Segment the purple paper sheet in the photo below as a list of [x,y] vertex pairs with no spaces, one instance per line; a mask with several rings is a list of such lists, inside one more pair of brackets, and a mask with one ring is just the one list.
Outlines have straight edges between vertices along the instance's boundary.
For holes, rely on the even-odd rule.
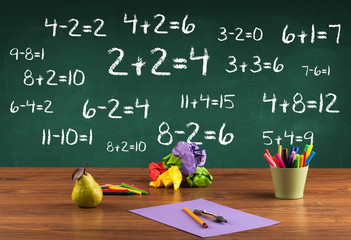
[[[278,224],[279,222],[244,212],[234,209],[215,203],[202,199],[199,199],[190,201],[158,206],[138,209],[130,210],[129,211],[173,227],[190,233],[202,237],[210,237],[258,228]],[[196,209],[202,210],[222,216],[229,222],[225,223],[218,223],[211,219],[203,216],[199,216],[208,226],[208,228],[204,228],[196,221],[185,212],[184,207],[188,208],[192,211]]]

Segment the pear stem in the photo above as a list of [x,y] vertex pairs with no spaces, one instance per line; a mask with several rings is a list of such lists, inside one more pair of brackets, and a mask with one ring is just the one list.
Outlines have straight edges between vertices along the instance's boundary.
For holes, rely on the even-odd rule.
[[87,161],[84,167],[84,171],[83,174],[86,175],[86,168],[88,164],[88,163]]

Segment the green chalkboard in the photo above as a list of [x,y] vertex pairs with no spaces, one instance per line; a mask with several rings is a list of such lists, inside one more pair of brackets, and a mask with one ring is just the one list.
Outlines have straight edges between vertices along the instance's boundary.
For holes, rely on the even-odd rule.
[[239,168],[269,167],[263,156],[265,148],[276,154],[278,145],[288,148],[292,145],[304,148],[305,144],[313,144],[316,154],[311,167],[351,167],[351,162],[347,159],[350,142],[351,63],[351,3],[346,1],[108,1],[4,1],[0,11],[0,150],[0,167],[47,166],[51,167],[80,166],[88,160],[90,166],[103,167],[147,167],[150,162],[157,162],[170,153],[178,141],[197,142],[201,150],[207,149],[207,168]]

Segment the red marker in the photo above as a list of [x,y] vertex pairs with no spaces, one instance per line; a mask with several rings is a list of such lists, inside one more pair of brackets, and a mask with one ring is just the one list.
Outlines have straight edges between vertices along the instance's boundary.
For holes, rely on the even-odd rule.
[[270,166],[275,167],[277,167],[274,161],[269,157],[267,153],[265,153],[264,156],[270,165]]
[[270,159],[271,158],[272,160],[272,157],[269,152],[268,149],[265,149],[265,154],[266,152]]
[[273,155],[272,160],[276,163],[277,167],[281,167],[278,160],[277,160]]

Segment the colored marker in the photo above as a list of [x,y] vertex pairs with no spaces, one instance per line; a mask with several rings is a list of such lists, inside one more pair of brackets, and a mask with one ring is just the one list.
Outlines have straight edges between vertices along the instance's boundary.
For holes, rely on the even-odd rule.
[[102,188],[102,191],[122,191],[127,192],[130,190],[126,189],[115,189],[107,188],[109,189]]
[[304,167],[305,162],[304,161],[304,155],[300,155],[300,168]]
[[290,155],[291,157],[293,150],[294,152],[295,147],[293,146],[292,145],[289,157],[290,159]]
[[296,168],[299,168],[300,166],[300,155],[298,154],[296,154],[296,160],[295,158],[296,164]]
[[283,148],[282,155],[282,161],[284,162],[285,166],[288,166],[288,149],[287,148]]
[[289,158],[289,160],[288,167],[291,168],[293,163],[294,157],[292,153]]
[[308,158],[311,153],[313,146],[314,145],[309,145],[309,147],[307,151],[306,157]]
[[136,190],[142,192],[144,194],[149,194],[146,190],[142,189],[130,184],[123,182],[122,182],[121,186],[126,188]]
[[141,195],[142,195],[142,192],[137,190],[132,189],[128,189],[128,191],[133,192],[136,194]]
[[128,191],[129,189],[121,187],[110,185],[112,186],[108,186],[110,190],[111,189],[116,190],[121,190]]
[[103,191],[103,195],[134,195],[135,193],[128,191],[113,191],[103,190],[102,193]]
[[298,153],[299,147],[295,147],[294,150],[297,155]]
[[278,160],[277,160],[275,156],[273,156],[272,159],[275,163],[277,167],[281,167]]
[[296,168],[297,166],[297,161],[295,159],[294,161],[291,168]]
[[275,155],[277,159],[278,160],[280,165],[282,168],[286,168],[286,167],[281,158],[279,154],[278,153]]
[[309,163],[315,154],[315,153],[313,150],[307,159],[306,162],[306,166],[310,165],[309,164]]
[[187,208],[185,206],[184,209],[191,217],[202,225],[202,227],[207,228],[208,228],[208,225],[204,222],[192,212]]
[[272,157],[270,153],[269,153],[268,149],[265,149],[265,153],[267,153],[267,154],[271,159]]
[[106,186],[111,189],[115,189],[128,190],[127,188],[121,187],[117,185],[111,185],[110,184],[106,185]]
[[269,157],[267,153],[265,153],[264,156],[270,165],[270,166],[275,167],[277,167],[273,160],[270,158]]
[[123,189],[127,189],[125,187],[121,187],[121,185],[105,184],[104,186],[113,187]]
[[292,157],[292,159],[290,167],[294,167],[292,165],[296,158],[296,154],[294,150],[291,155]]
[[[111,189],[115,189],[115,190],[117,189],[128,190],[135,193],[140,195],[141,193],[142,195],[141,188],[140,190],[136,190],[131,188],[124,187],[123,185],[123,187],[120,185],[107,184],[103,185],[106,186],[110,188]],[[133,186],[134,188],[138,189],[140,188],[138,188],[134,186]],[[144,191],[146,192],[145,189]],[[125,182],[124,184],[126,184]],[[132,186],[131,184],[130,186]]]
[[307,145],[306,143],[304,150],[304,151],[308,152],[307,151],[309,147],[308,143]]
[[[306,156],[307,155],[307,150],[305,150],[303,151],[303,156],[304,156],[304,166],[306,166],[306,159],[308,158]],[[307,146],[307,145],[306,145]],[[307,148],[308,148],[308,147]]]
[[278,153],[281,158],[282,155],[282,145],[278,145]]
[[142,192],[137,190],[125,188],[123,187],[119,187],[115,186],[117,187],[111,186],[109,186],[110,189],[115,190],[125,190],[135,193],[135,194],[142,195]]

